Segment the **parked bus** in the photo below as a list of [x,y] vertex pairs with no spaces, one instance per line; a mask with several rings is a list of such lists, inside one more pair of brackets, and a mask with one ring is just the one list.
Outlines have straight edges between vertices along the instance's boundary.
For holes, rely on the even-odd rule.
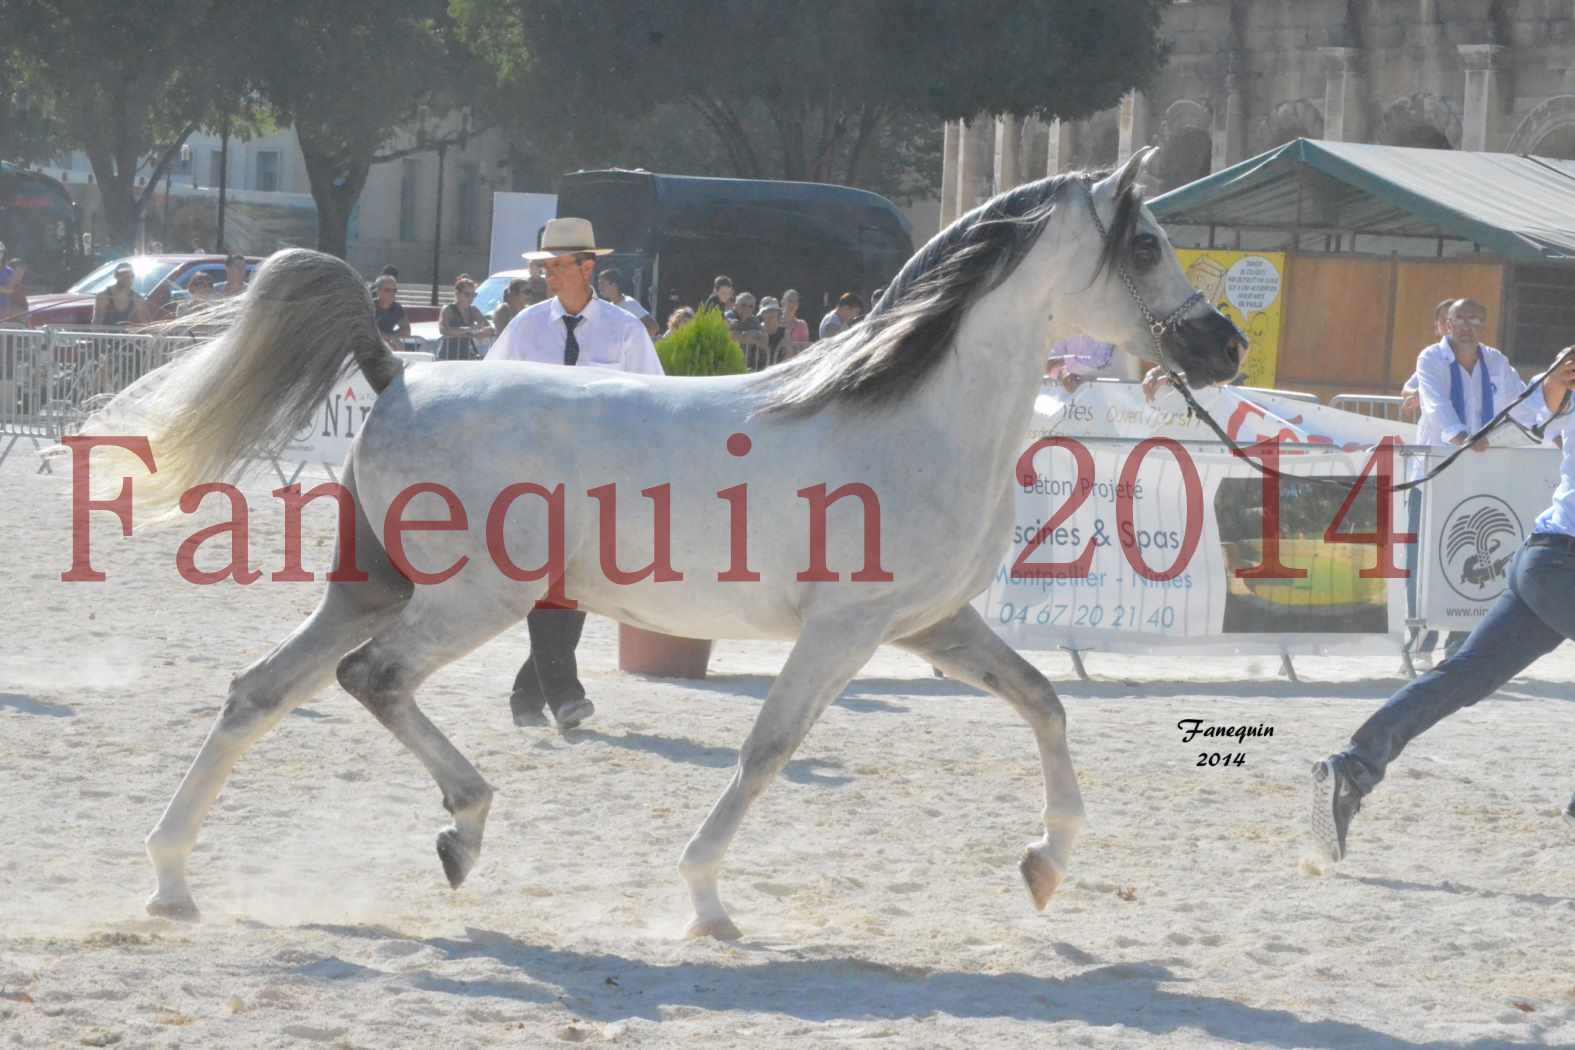
[[633,287],[625,288],[664,324],[672,292],[682,304],[697,305],[710,293],[715,275],[730,275],[737,290],[775,296],[792,287],[801,293],[801,313],[814,331],[822,314],[830,310],[841,292],[854,291],[867,301],[871,291],[886,285],[913,253],[911,225],[889,200],[871,192],[840,186],[797,182],[690,177],[621,170],[581,171],[563,177],[556,214],[590,219],[599,245],[616,250],[602,265],[617,265]]
[[6,246],[9,256],[23,258],[30,268],[26,287],[33,292],[50,292],[65,288],[85,270],[81,243],[79,210],[62,184],[41,172],[24,170],[0,161],[0,239]]

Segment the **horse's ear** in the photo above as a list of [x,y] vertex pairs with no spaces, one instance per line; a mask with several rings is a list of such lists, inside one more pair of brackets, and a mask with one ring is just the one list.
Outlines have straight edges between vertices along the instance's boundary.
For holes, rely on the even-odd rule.
[[1119,199],[1128,193],[1137,182],[1144,164],[1156,148],[1151,146],[1145,146],[1135,151],[1115,174],[1115,187],[1114,196]]

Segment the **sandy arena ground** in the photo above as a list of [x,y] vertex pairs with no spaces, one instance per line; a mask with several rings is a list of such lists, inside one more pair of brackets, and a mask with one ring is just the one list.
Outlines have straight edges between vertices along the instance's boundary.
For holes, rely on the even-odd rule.
[[[64,476],[38,477],[21,449],[0,470],[0,534],[7,615],[0,678],[0,1046],[448,1048],[603,1043],[627,1046],[1266,1047],[1575,1046],[1575,831],[1557,817],[1574,784],[1575,646],[1554,653],[1488,703],[1454,717],[1414,744],[1353,826],[1353,855],[1335,871],[1305,862],[1301,834],[1308,762],[1331,749],[1398,685],[1395,659],[1301,659],[1302,686],[1276,679],[1269,661],[1090,658],[1097,683],[1077,684],[1063,655],[1034,656],[1063,687],[1089,819],[1068,882],[1043,915],[1034,913],[1015,869],[1020,846],[1037,832],[1041,775],[1029,732],[1005,704],[938,679],[905,654],[882,650],[816,728],[783,777],[753,809],[732,849],[721,886],[746,939],[734,944],[683,941],[688,903],[674,866],[681,848],[717,795],[787,645],[719,643],[709,680],[679,685],[617,674],[612,625],[593,618],[580,657],[598,712],[583,732],[519,731],[509,723],[505,689],[526,648],[523,628],[440,673],[421,694],[424,708],[497,788],[484,857],[461,892],[448,890],[431,844],[447,817],[424,770],[346,694],[326,690],[245,757],[208,821],[190,868],[204,923],[184,926],[143,916],[152,876],[140,846],[210,725],[231,676],[292,629],[316,602],[319,584],[189,587],[174,572],[173,551],[190,527],[121,539],[108,515],[95,515],[94,559],[107,584],[61,584],[70,556]],[[1273,738],[1248,741],[1246,766],[1201,770],[1175,724],[1185,717],[1274,726]],[[279,567],[277,504],[263,497],[253,521],[253,561]],[[321,562],[332,536],[314,516],[306,547]]]

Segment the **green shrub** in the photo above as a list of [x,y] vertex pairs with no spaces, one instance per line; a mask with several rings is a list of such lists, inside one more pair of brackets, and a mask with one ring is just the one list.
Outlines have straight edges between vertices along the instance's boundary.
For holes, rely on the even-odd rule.
[[709,376],[739,374],[748,370],[742,348],[734,341],[729,325],[721,313],[714,308],[700,311],[695,318],[673,333],[657,342],[656,349],[665,373],[671,376]]

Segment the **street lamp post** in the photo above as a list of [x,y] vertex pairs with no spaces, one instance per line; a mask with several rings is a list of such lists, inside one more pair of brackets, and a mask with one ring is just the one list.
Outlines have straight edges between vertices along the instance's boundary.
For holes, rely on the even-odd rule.
[[446,152],[448,145],[447,140],[439,139],[436,146],[438,159],[437,174],[437,193],[434,225],[433,268],[430,304],[437,307],[439,301],[439,294],[443,201],[443,189]]

